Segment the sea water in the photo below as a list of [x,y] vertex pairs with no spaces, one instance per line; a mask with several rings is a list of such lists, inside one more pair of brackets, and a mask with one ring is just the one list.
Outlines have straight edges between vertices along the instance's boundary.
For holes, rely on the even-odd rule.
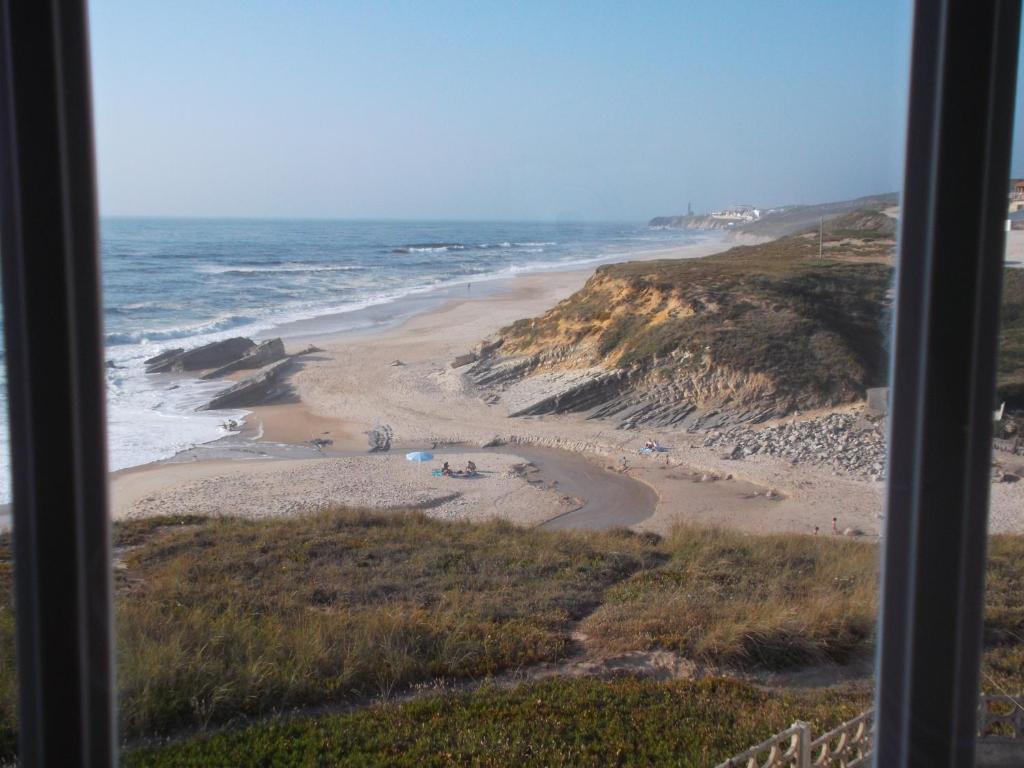
[[[171,347],[189,348],[231,336],[286,337],[319,332],[363,331],[399,319],[446,296],[483,294],[498,280],[523,273],[580,268],[720,236],[683,231],[652,230],[641,224],[576,223],[448,222],[109,218],[101,221],[101,235],[110,468],[119,469],[151,462],[228,434],[228,419],[243,419],[245,411],[196,411],[227,382],[145,375],[143,360]],[[9,472],[6,379],[0,381],[0,503],[9,501]]]

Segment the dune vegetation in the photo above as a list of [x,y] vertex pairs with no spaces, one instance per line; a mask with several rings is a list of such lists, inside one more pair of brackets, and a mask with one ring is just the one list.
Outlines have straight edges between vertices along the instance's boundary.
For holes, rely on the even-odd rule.
[[[430,764],[393,762],[393,755],[456,754],[455,762],[499,763],[475,758],[485,752],[531,765],[596,764],[646,734],[661,734],[649,745],[687,766],[753,741],[799,715],[835,721],[865,702],[870,688],[864,683],[840,702],[828,689],[780,698],[737,683],[553,679],[524,688],[510,687],[518,672],[543,662],[656,650],[676,652],[716,676],[866,660],[872,651],[878,567],[877,545],[834,536],[758,536],[682,526],[667,538],[623,532],[545,532],[501,524],[441,523],[418,512],[339,510],[293,519],[153,518],[115,525],[120,732],[130,745],[249,723],[249,729],[134,753],[134,765],[274,764],[281,749],[362,755],[366,764]],[[988,690],[1024,690],[1024,537],[999,536],[991,538],[985,632],[988,650],[983,684]],[[0,620],[0,747],[7,757],[15,751],[15,676],[9,540],[0,549],[0,587],[5,594]],[[463,694],[367,707],[372,701],[410,695],[417,683],[471,685]],[[341,713],[328,719],[276,721],[273,715],[325,707]],[[680,717],[695,717],[692,734],[669,734]],[[632,737],[626,730],[636,706],[647,713]],[[559,703],[549,709],[526,706],[534,700]],[[720,727],[727,715],[743,727]],[[496,686],[474,689],[489,678]]]
[[886,384],[886,343],[892,284],[893,220],[876,211],[860,211],[826,223],[820,258],[818,229],[764,243],[739,246],[706,258],[638,261],[600,266],[584,287],[541,316],[519,321],[501,330],[501,355],[534,359],[532,367],[522,369],[523,375],[597,367],[629,373],[608,396],[612,400],[624,391],[664,404],[676,402],[702,410],[736,411],[741,420],[759,414],[774,416],[861,400],[867,388]]
[[402,703],[388,703],[345,714],[276,722],[194,739],[181,744],[136,750],[126,754],[125,765],[137,768],[187,768],[203,766],[406,766],[410,768],[459,765],[536,768],[670,765],[685,768],[707,768],[801,718],[820,729],[850,718],[870,705],[867,691],[844,689],[819,694],[766,692],[738,681],[717,679],[663,683],[629,677],[605,681],[573,677],[526,684],[510,689],[488,686],[463,694],[433,695]]

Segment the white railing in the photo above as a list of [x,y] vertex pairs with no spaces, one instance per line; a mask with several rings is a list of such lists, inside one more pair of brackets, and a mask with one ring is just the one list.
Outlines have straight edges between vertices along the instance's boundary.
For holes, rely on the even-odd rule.
[[808,766],[820,766],[828,768],[855,768],[869,765],[872,753],[874,710],[869,710],[813,740],[810,745],[811,757]]
[[811,736],[809,724],[797,721],[788,729],[773,736],[767,740],[724,762],[716,768],[804,768],[809,766]]
[[[860,768],[870,765],[873,750],[874,710],[869,710],[827,732],[813,739],[810,724],[798,721],[786,730],[720,764],[715,768]],[[982,695],[979,700],[978,738],[986,741],[1024,739],[1024,696]]]

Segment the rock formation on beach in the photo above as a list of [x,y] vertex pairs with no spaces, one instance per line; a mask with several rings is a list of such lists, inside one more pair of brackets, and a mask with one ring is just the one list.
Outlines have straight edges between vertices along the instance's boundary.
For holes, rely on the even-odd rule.
[[276,338],[261,343],[248,349],[241,357],[204,374],[201,378],[206,379],[213,379],[220,378],[228,374],[239,370],[254,369],[260,368],[283,359],[286,355],[284,344],[280,338]]
[[292,391],[285,376],[292,371],[296,358],[322,350],[312,345],[295,354],[287,355],[283,342],[279,337],[258,344],[249,338],[236,337],[230,339],[214,342],[189,350],[178,348],[165,351],[145,361],[146,373],[205,371],[200,378],[208,380],[220,378],[236,371],[257,369],[254,373],[242,379],[218,394],[197,410],[209,410],[244,407],[268,403],[283,397]]
[[228,339],[214,342],[189,350],[179,348],[166,351],[145,361],[147,373],[177,372],[206,370],[226,365],[247,355],[257,345],[250,338],[234,337]]
[[755,246],[744,246],[704,259],[636,262],[599,267],[584,288],[538,318],[522,320],[502,330],[500,347],[491,341],[474,352],[480,359],[463,367],[465,378],[487,402],[503,404],[511,416],[580,411],[592,418],[608,418],[624,429],[645,425],[708,429],[781,417],[794,412],[837,405],[863,399],[866,388],[885,383],[885,339],[892,271],[886,262],[894,246],[890,230],[848,227],[863,222],[862,214],[850,214],[827,224],[822,258],[818,258],[818,231],[796,235]]
[[[242,379],[227,389],[219,393],[197,410],[210,410],[247,407],[267,404],[280,400],[292,393],[292,387],[286,378],[292,372],[299,358],[322,350],[314,346],[310,346],[298,352],[284,357],[261,367],[254,373]],[[280,339],[276,339],[267,343],[275,356],[278,346],[272,342],[280,343]],[[283,354],[283,346],[279,349]],[[238,366],[242,368],[249,366]]]
[[237,408],[267,403],[289,394],[290,387],[285,380],[285,374],[293,363],[293,359],[289,357],[261,368],[253,374],[243,379],[214,397],[206,404],[200,407],[199,410],[209,410]]

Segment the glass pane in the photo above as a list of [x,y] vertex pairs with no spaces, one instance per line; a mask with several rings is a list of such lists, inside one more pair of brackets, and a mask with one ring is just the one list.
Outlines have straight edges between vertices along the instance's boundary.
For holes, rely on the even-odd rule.
[[[1024,93],[1018,86],[1006,223],[1006,248],[1000,332],[997,386],[994,408],[992,474],[989,520],[990,533],[985,606],[984,645],[981,676],[979,764],[1013,764],[1024,756],[1024,578],[1024,482],[1024,441],[1020,438],[1024,420],[1024,242],[1024,120]],[[1024,65],[1018,72],[1018,83],[1024,83]]]
[[851,734],[870,720],[894,252],[902,165],[910,4],[620,4],[484,6],[205,5],[92,4],[92,22],[109,397],[121,727],[129,765],[228,764],[717,764],[767,739],[815,739],[846,722]]
[[14,573],[13,554],[11,547],[11,463],[8,418],[6,346],[3,319],[0,315],[0,761],[8,761],[16,757],[17,711],[17,679],[15,641],[15,614],[13,588]]

